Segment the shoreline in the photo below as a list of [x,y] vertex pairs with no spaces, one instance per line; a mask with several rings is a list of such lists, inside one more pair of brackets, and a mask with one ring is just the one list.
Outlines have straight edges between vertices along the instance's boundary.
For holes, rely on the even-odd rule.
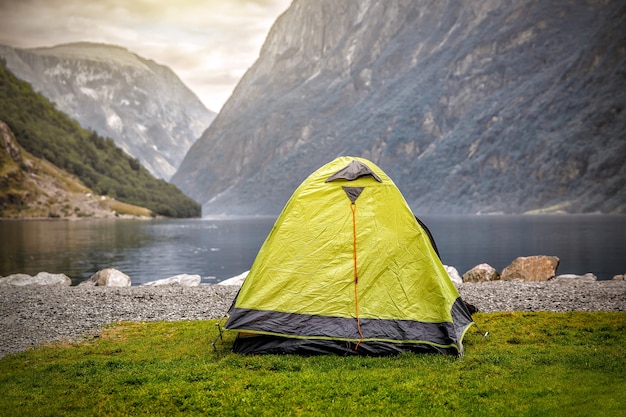
[[[178,218],[172,218],[161,216],[140,216],[125,214],[118,214],[120,215],[102,216],[85,216],[49,217],[0,217],[0,221],[43,221],[62,222],[85,221],[94,221],[105,220],[109,221],[122,220],[135,220],[139,221],[162,220],[167,219],[174,220]],[[192,218],[180,218],[183,219],[199,219],[199,217],[194,217]]]
[[[143,286],[119,287],[64,287],[46,286],[12,287],[8,286],[0,288],[0,358],[7,354],[20,352],[48,342],[62,341],[73,342],[96,336],[103,327],[111,323],[127,321],[181,321],[219,319],[224,317],[239,290],[239,286],[211,285],[192,287],[165,286],[161,287]],[[474,283],[465,283],[458,285],[459,293],[464,300],[478,308],[479,312],[536,311],[566,312],[571,311],[626,311],[626,281],[576,281],[568,282],[547,281],[541,282],[513,281],[498,281]]]

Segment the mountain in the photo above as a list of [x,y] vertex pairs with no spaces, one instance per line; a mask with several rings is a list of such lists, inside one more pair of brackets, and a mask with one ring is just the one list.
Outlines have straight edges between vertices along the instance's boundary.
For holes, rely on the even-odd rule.
[[203,205],[203,213],[277,214],[300,182],[315,169],[339,155],[363,156],[375,162],[395,181],[415,213],[462,213],[589,212],[626,213],[626,67],[626,7],[625,3],[578,0],[494,0],[485,2],[360,0],[348,2],[295,0],[287,11],[275,22],[255,64],[249,69],[214,122],[188,152],[172,182]]
[[[170,217],[198,217],[201,213],[200,205],[186,196],[175,186],[153,176],[134,158],[115,145],[112,139],[99,137],[97,133],[83,129],[77,122],[55,108],[53,104],[40,94],[34,92],[31,85],[19,79],[6,69],[4,61],[0,60],[0,217],[41,217],[42,211],[51,217],[71,217],[72,213],[83,216],[100,216],[85,199],[77,197],[76,193],[98,195],[103,208],[111,210],[113,202],[117,212],[121,208],[142,215],[158,215]],[[128,204],[146,208],[142,209],[129,207]],[[115,203],[111,198],[126,204]]]
[[169,68],[138,56],[121,47],[91,43],[73,43],[48,48],[20,49],[0,45],[0,56],[6,60],[8,68],[18,77],[32,84],[35,90],[41,93],[55,104],[57,108],[76,120],[83,126],[96,131],[99,135],[112,138],[117,145],[136,158],[155,176],[169,181],[189,148],[208,126],[215,117]]

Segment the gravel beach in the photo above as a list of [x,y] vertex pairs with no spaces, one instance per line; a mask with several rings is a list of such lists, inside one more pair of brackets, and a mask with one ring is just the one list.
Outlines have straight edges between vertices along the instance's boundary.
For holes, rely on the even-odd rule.
[[[107,287],[66,287],[44,286],[12,287],[0,287],[0,356],[25,350],[46,342],[63,340],[72,341],[97,334],[105,324],[122,321],[172,321],[201,320],[221,318],[230,306],[239,288],[235,286],[214,285],[194,287],[146,287],[140,286],[119,288]],[[554,280],[543,282],[501,281],[459,284],[459,291],[464,300],[478,308],[482,312],[511,311],[626,311],[626,281],[599,281],[593,282],[574,280],[567,282]]]

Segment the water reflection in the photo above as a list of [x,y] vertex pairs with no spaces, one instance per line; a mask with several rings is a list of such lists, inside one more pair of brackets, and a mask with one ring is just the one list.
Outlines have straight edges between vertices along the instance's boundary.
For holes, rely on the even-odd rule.
[[239,274],[250,267],[258,250],[272,226],[273,219],[254,219],[221,220],[158,220],[144,221],[122,220],[88,220],[72,222],[60,221],[18,221],[0,222],[0,248],[2,255],[0,275],[20,272],[34,274],[43,271],[54,273],[64,273],[72,278],[74,284],[87,279],[98,270],[109,267],[119,269],[130,276],[134,285],[183,273],[200,275],[205,283],[215,282]]
[[518,256],[546,255],[559,257],[561,261],[556,273],[563,274],[569,273],[580,274],[592,272],[600,279],[611,279],[614,275],[626,273],[626,215],[567,215],[521,216],[426,216],[424,219],[435,236],[441,253],[443,262],[456,267],[461,275],[479,263],[488,263],[500,272]]

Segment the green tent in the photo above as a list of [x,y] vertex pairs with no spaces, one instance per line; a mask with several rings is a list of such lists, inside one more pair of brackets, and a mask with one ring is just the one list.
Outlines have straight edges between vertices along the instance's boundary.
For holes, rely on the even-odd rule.
[[472,322],[471,315],[443,267],[425,229],[415,218],[400,192],[390,178],[374,164],[362,158],[340,157],[315,171],[295,191],[275,223],[229,311],[225,328],[239,331],[233,350],[244,353],[297,353],[310,354],[325,353],[381,355],[410,351],[463,354],[462,339]]

